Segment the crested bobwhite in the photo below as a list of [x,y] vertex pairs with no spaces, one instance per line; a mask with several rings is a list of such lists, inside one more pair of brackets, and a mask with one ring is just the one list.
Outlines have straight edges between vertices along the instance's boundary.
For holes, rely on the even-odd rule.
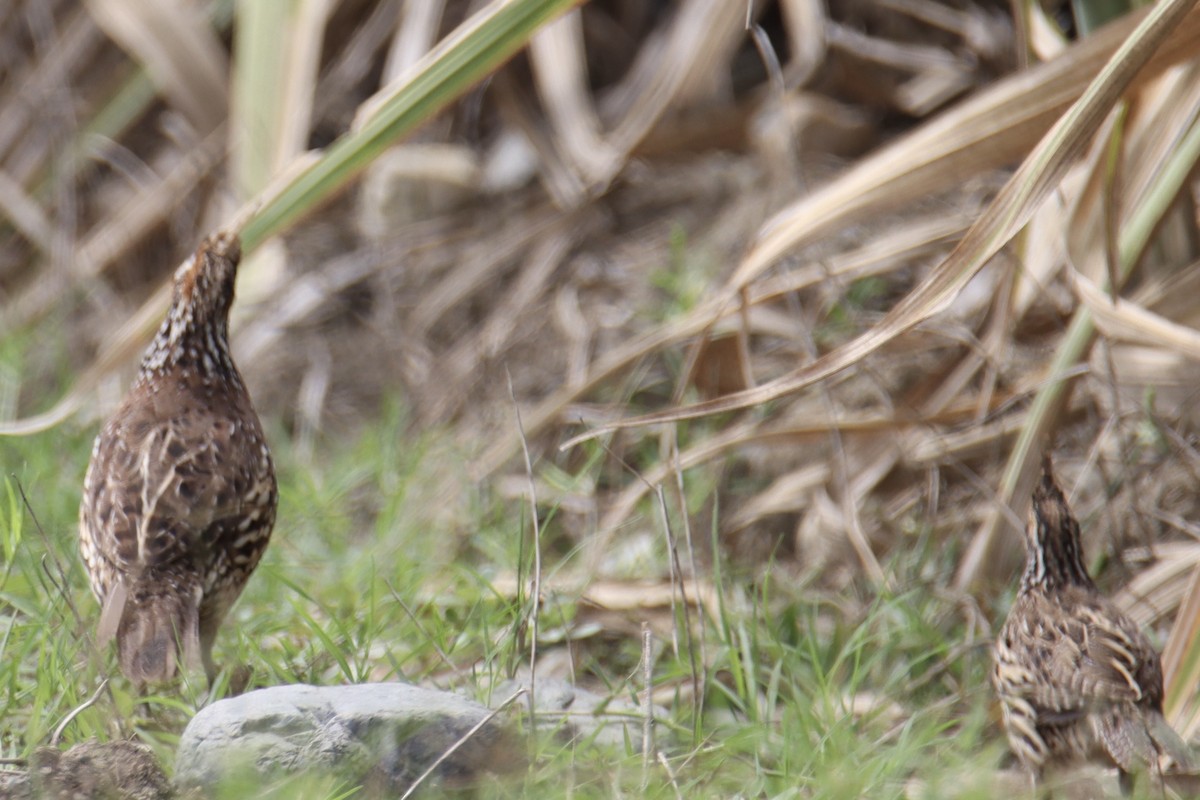
[[1147,770],[1158,773],[1164,754],[1180,767],[1190,763],[1190,752],[1162,716],[1163,678],[1158,654],[1137,625],[1100,594],[1084,566],[1079,527],[1053,477],[1048,458],[1033,496],[1031,517],[1026,536],[1027,560],[1019,591],[995,645],[992,681],[1002,703],[1004,723],[1011,751],[1036,780],[1049,768],[1087,760],[1116,765],[1126,788],[1131,773]]
[[121,672],[137,684],[166,680],[200,660],[210,681],[215,673],[211,651],[220,624],[262,556],[274,524],[278,496],[271,456],[257,415],[228,347],[228,322],[240,252],[237,236],[221,234],[208,238],[175,274],[171,308],[143,358],[138,375],[123,401],[96,438],[85,480],[80,512],[80,548],[92,588],[102,607],[97,637],[101,645],[115,636]]

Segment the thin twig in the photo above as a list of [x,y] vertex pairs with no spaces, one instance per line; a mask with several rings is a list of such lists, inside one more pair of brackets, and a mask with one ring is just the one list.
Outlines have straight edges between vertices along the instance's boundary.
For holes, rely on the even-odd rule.
[[771,90],[775,98],[782,97],[786,88],[781,63],[768,35],[762,26],[749,20],[749,3],[748,9],[746,29],[750,32],[759,55],[767,74]]
[[[829,440],[832,452],[831,480],[840,486],[841,513],[845,524],[845,536],[856,553],[867,575],[876,586],[888,587],[889,581],[870,545],[862,528],[857,506],[858,500],[852,490],[849,475],[848,457],[840,429],[835,425],[829,428]],[[839,416],[838,406],[834,401],[828,386],[822,382],[819,387],[818,394],[828,420],[837,420]],[[810,359],[819,358],[819,349],[810,329],[806,327],[801,340]],[[831,275],[838,285],[844,287],[844,283]],[[799,302],[789,294],[789,298],[798,306]]]
[[456,673],[462,672],[448,654],[437,642],[406,603],[400,596],[389,579],[385,579],[385,583],[394,599],[408,616],[418,630],[431,644],[442,660]]
[[[680,592],[684,599],[686,631],[693,689],[693,714],[696,721],[702,715],[708,665],[706,646],[706,627],[704,609],[699,597],[697,599],[699,622],[700,665],[698,670],[696,656],[694,650],[690,621],[687,616],[687,600],[685,590],[685,582],[680,583]],[[692,535],[684,488],[677,438],[672,436],[671,454],[676,481],[676,486],[686,543],[690,572],[694,580],[698,580],[698,574]],[[704,671],[704,675],[700,676],[700,670]]]
[[[661,483],[654,486],[666,543],[669,574],[669,581],[672,588],[670,595],[670,607],[672,622],[672,647],[675,657],[679,658],[680,652],[677,625],[678,614],[676,606],[675,586],[680,579],[677,573],[676,567],[677,559],[671,557],[675,550],[674,538],[672,533],[666,506],[665,497]],[[686,608],[686,595],[683,601]]]
[[515,692],[496,708],[477,723],[445,751],[423,772],[416,779],[399,800],[408,800],[428,777],[445,761],[472,737],[522,695],[528,692],[523,686]]
[[683,795],[679,786],[675,775],[671,768],[665,754],[661,751],[657,751],[657,759],[663,768],[674,791],[677,800],[683,800]]
[[91,697],[68,713],[55,729],[50,740],[50,745],[56,747],[59,745],[63,733],[65,729],[78,715],[88,708],[95,704],[108,685],[108,679],[104,678]]
[[[675,591],[677,587],[681,601],[683,622],[694,689],[698,692],[698,671],[692,639],[692,627],[690,619],[690,606],[686,592],[686,583],[683,578],[676,540],[671,530],[666,508],[665,498],[661,484],[656,489],[665,528],[668,549],[667,554],[672,588],[671,599],[672,623],[672,634],[676,657],[679,658],[678,634],[676,628],[677,615],[675,607]],[[682,511],[685,519],[687,515],[685,507]]]
[[541,535],[535,484],[530,456],[519,405],[516,399],[511,375],[506,366],[506,375],[510,397],[512,401],[527,475],[531,516],[533,531],[533,548],[534,568],[531,580],[530,645],[529,708],[531,724],[535,723],[536,703],[535,688],[536,676],[537,645],[539,625],[542,568],[541,559]]
[[642,640],[642,665],[643,669],[642,678],[643,687],[642,710],[643,720],[642,743],[642,794],[644,795],[648,786],[649,776],[650,755],[654,748],[653,713],[651,700],[652,678],[652,637],[650,627],[648,622],[643,621],[641,626]]
[[16,484],[24,505],[28,511],[46,547],[46,554],[53,560],[54,566],[58,571],[61,580],[56,579],[49,571],[44,558],[43,567],[55,588],[59,591],[75,618],[77,624],[82,625],[82,618],[71,597],[67,587],[69,583],[66,569],[58,559],[51,541],[40,522],[27,496],[20,478],[13,473],[12,477]]

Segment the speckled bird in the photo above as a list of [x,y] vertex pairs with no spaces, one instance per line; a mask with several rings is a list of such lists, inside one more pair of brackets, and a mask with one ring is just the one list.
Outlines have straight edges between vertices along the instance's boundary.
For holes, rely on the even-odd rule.
[[101,645],[115,637],[121,671],[136,685],[164,681],[201,661],[210,682],[216,671],[211,652],[220,625],[263,555],[275,521],[277,490],[271,456],[256,412],[229,349],[228,323],[241,247],[236,236],[221,234],[211,237],[175,272],[171,308],[142,359],[139,372],[123,401],[96,438],[85,480],[80,512],[80,548],[93,591],[102,606],[97,637]]
[[1188,767],[1191,753],[1162,716],[1163,679],[1159,656],[1138,626],[1097,590],[1084,565],[1079,526],[1054,480],[1048,457],[1033,495],[1032,511],[1026,537],[1027,560],[1019,591],[995,645],[992,681],[1002,703],[1004,724],[1011,750],[1022,765],[1037,780],[1050,768],[1088,760],[1117,766],[1123,787],[1129,788],[1131,774],[1143,771],[1158,773],[1164,762]]

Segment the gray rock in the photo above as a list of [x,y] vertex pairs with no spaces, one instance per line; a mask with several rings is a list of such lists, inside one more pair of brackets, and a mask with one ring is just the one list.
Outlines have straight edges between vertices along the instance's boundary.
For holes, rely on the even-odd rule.
[[[304,774],[330,775],[366,787],[370,793],[393,796],[406,790],[416,778],[490,712],[485,707],[454,694],[395,682],[331,687],[296,685],[267,688],[213,703],[196,714],[183,733],[177,750],[175,782],[179,788],[211,789],[234,781],[241,787],[248,775],[259,782],[287,775]],[[516,741],[499,717],[490,721],[440,764],[434,775],[443,785],[468,784],[487,772],[502,772],[522,765]]]
[[[644,711],[638,704],[624,697],[605,696],[583,689],[557,678],[537,678],[533,692],[538,729],[554,728],[568,740],[585,741],[607,746],[623,746],[628,742],[636,753],[642,750],[644,723]],[[526,678],[519,681],[505,681],[493,691],[492,699],[495,704],[501,703],[521,688],[528,689],[530,681]],[[668,718],[668,711],[660,706],[652,706],[651,713],[656,720]],[[655,725],[654,735],[660,740],[663,735],[662,726]],[[515,703],[528,709],[528,701],[522,697]]]

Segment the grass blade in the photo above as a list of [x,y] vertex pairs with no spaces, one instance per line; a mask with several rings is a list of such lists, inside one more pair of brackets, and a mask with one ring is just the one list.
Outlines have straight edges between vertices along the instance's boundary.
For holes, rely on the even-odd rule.
[[248,222],[242,233],[244,248],[252,250],[270,236],[278,234],[345,187],[384,150],[437,113],[513,55],[539,26],[576,4],[581,0],[526,0],[522,2],[494,2],[478,12],[432,50],[408,72],[365,104],[355,128],[332,144],[323,157],[274,195]]

